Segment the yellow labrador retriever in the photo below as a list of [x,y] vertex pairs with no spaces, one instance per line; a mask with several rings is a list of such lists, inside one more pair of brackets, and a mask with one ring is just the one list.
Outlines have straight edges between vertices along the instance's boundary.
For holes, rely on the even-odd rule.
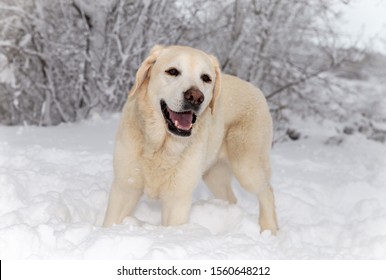
[[153,198],[159,198],[162,203],[162,224],[166,226],[179,225],[188,222],[192,199],[192,193],[201,177],[216,197],[235,203],[236,199],[232,191],[231,183],[232,175],[236,177],[243,188],[257,195],[260,205],[260,230],[270,230],[275,234],[277,229],[273,192],[270,183],[271,174],[269,157],[272,135],[272,122],[266,101],[262,93],[251,84],[230,75],[221,74],[217,59],[199,50],[182,46],[172,46],[166,47],[156,45],[137,71],[135,83],[124,106],[116,138],[114,158],[114,180],[111,191],[104,226],[109,226],[120,222],[132,212],[143,193]]

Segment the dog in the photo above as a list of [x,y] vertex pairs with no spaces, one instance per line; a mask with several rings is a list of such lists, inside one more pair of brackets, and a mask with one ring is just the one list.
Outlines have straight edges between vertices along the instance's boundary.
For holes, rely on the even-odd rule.
[[162,225],[167,226],[181,225],[188,222],[192,201],[192,192],[202,178],[215,197],[236,204],[236,199],[231,186],[231,180],[234,175],[241,186],[258,197],[259,203],[259,220],[261,231],[270,230],[274,235],[278,229],[275,210],[274,195],[270,182],[271,172],[269,156],[272,142],[272,121],[266,100],[263,94],[253,85],[234,76],[221,73],[218,60],[213,56],[194,48],[183,46],[165,46],[155,45],[136,73],[136,80],[122,111],[121,118],[116,137],[114,156],[114,177],[103,226],[107,227],[122,222],[124,218],[132,213],[138,201],[144,193],[150,197],[160,199],[162,204]]

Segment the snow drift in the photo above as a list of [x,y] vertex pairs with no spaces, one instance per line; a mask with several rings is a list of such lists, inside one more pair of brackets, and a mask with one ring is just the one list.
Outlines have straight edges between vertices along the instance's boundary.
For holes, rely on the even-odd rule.
[[303,128],[310,137],[302,140],[277,144],[272,152],[273,180],[280,231],[276,237],[267,232],[260,233],[258,222],[258,203],[255,197],[243,191],[235,180],[234,187],[238,202],[235,206],[213,198],[202,182],[194,193],[194,202],[189,223],[178,227],[160,227],[160,204],[147,198],[142,199],[133,216],[126,219],[123,224],[107,228],[101,228],[112,178],[112,152],[118,116],[105,120],[96,119],[76,124],[69,124],[47,128],[25,127],[0,127],[0,258],[27,259],[359,259],[386,259],[386,145],[368,140],[359,135],[351,135],[338,145],[325,145],[326,135],[334,133],[326,128],[311,129],[311,124]]

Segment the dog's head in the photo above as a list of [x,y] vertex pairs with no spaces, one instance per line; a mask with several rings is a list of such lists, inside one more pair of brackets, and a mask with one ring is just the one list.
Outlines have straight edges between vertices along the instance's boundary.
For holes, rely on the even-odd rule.
[[[220,71],[219,64],[216,58],[199,50],[188,47],[178,46],[165,47],[157,45],[151,50],[149,55],[142,64],[138,70],[136,76],[136,81],[129,95],[134,95],[140,92],[145,92],[148,96],[155,110],[165,119],[165,123],[169,132],[174,135],[181,136],[190,136],[194,128],[194,124],[203,112],[209,107],[213,115],[215,109],[216,101],[220,93]],[[139,90],[144,86],[148,87],[145,91]]]

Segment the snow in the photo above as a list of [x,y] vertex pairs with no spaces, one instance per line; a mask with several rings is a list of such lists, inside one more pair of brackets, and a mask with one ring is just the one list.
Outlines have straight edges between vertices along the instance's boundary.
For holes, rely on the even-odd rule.
[[309,137],[296,141],[276,144],[272,152],[273,180],[280,231],[275,237],[268,232],[259,233],[257,199],[234,183],[238,204],[234,205],[213,198],[202,182],[194,193],[194,202],[189,223],[176,227],[161,227],[160,202],[146,198],[142,199],[133,216],[125,219],[123,224],[107,228],[101,227],[112,179],[112,152],[119,115],[105,120],[97,118],[77,124],[67,124],[54,127],[0,127],[0,258],[15,259],[386,259],[386,146],[357,134],[351,135],[335,143],[326,139],[335,135],[334,128],[304,122],[301,132]]

